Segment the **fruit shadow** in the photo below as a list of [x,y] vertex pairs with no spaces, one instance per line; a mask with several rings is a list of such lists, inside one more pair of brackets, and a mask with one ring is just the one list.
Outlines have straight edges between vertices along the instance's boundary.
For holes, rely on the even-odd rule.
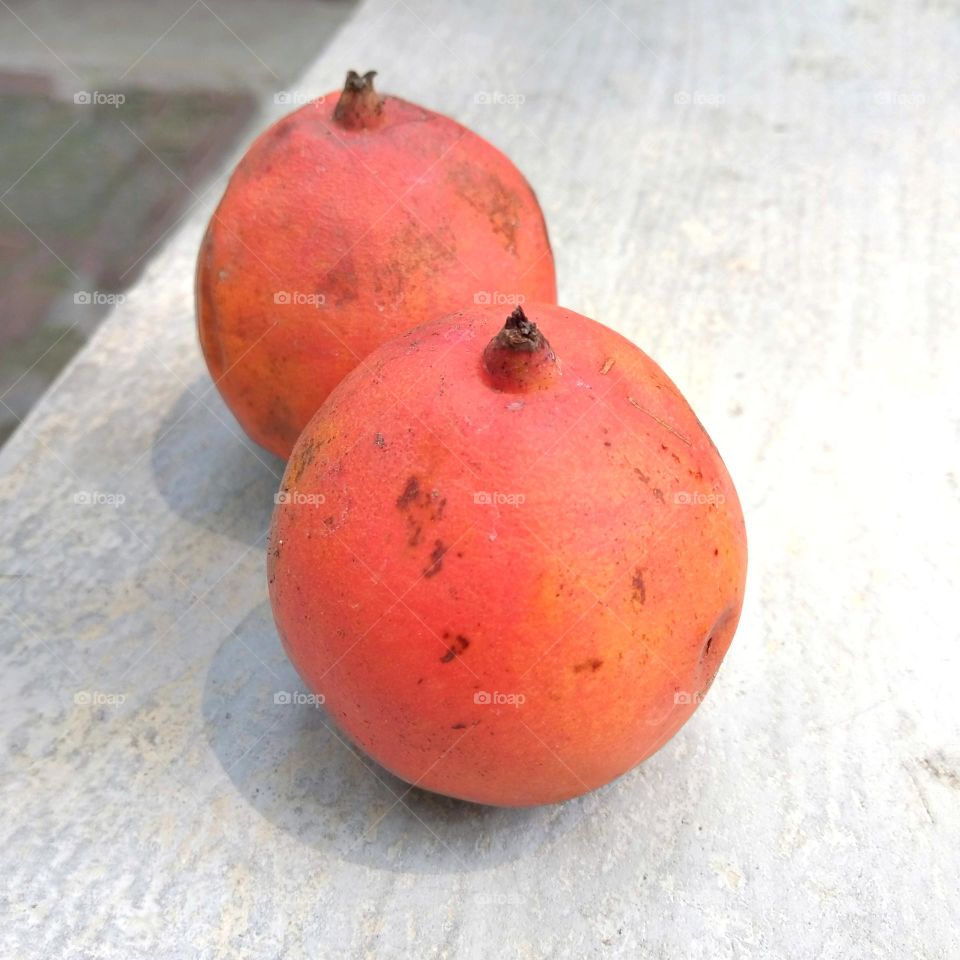
[[283,461],[262,449],[247,438],[207,377],[203,376],[188,385],[164,418],[153,440],[151,452],[152,471],[157,488],[171,509],[190,523],[250,546],[262,538],[269,524],[276,492],[284,469]]
[[346,739],[320,705],[314,702],[282,650],[267,601],[255,606],[215,652],[206,675],[202,709],[205,737],[234,788],[267,821],[303,843],[340,860],[391,871],[424,874],[464,873],[523,859],[576,825],[581,815],[576,801],[550,807],[509,809],[470,804],[414,788],[377,765]]

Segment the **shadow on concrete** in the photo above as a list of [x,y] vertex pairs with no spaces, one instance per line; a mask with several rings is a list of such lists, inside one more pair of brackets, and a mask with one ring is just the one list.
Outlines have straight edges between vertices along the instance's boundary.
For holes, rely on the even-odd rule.
[[270,824],[340,860],[396,872],[438,874],[477,871],[523,859],[576,826],[593,803],[588,797],[552,807],[506,809],[477,805],[414,789],[377,765],[349,743],[322,708],[296,699],[308,692],[284,654],[266,601],[253,608],[215,653],[207,673],[203,701],[204,730],[210,745],[235,788]]
[[206,377],[201,377],[187,387],[164,418],[154,438],[151,453],[153,475],[158,489],[173,511],[193,524],[251,546],[261,539],[269,523],[284,466],[283,461],[258,447],[247,438]]

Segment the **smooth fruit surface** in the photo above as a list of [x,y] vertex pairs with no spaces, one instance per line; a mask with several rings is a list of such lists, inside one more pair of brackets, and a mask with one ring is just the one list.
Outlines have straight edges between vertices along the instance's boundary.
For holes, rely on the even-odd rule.
[[271,531],[268,564],[272,608],[288,656],[343,730],[384,767],[419,787],[478,802],[521,806],[560,801],[603,785],[658,750],[691,715],[715,676],[739,620],[746,572],[746,536],[737,495],[720,456],[688,404],[659,367],[636,346],[597,322],[556,306],[534,305],[504,321],[503,309],[477,307],[422,326],[380,347],[336,389],[300,437],[287,467]]
[[525,297],[553,301],[556,296],[553,257],[536,195],[511,161],[486,141],[453,120],[397,98],[374,93],[371,73],[363,78],[351,73],[346,89],[304,106],[264,131],[240,162],[208,227],[197,262],[196,293],[200,342],[212,377],[239,422],[256,442],[285,459],[303,427],[336,384],[377,345],[409,328],[469,304]]

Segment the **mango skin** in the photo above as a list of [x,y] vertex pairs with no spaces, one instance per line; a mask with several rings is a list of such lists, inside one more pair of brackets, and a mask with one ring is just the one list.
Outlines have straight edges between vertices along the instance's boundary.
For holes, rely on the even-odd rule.
[[554,263],[543,215],[531,187],[511,161],[488,142],[451,119],[395,97],[384,96],[383,122],[373,129],[346,129],[334,119],[338,91],[302,107],[261,133],[237,167],[202,240],[196,271],[196,307],[200,344],[211,375],[221,395],[247,434],[261,446],[286,460],[299,433],[336,384],[376,346],[403,331],[480,299],[519,295],[553,302],[556,298]]
[[349,738],[387,769],[417,787],[484,804],[524,806],[557,802],[605,785],[654,753],[685,723],[710,686],[735,633],[744,594],[747,554],[743,517],[734,487],[719,454],[684,398],[659,367],[631,342],[593,320],[556,306],[537,304],[526,308],[559,357],[562,373],[545,389],[509,394],[491,388],[479,361],[483,350],[505,321],[503,308],[473,308],[420,327],[380,347],[336,388],[297,442],[284,476],[269,539],[268,576],[272,608],[286,651],[308,686],[325,697],[327,711]]

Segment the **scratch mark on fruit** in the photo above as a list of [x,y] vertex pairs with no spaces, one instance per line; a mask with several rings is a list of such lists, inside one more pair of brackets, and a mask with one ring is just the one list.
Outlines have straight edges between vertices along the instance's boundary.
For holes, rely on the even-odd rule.
[[422,575],[426,578],[431,578],[442,570],[443,558],[449,548],[440,540],[436,540],[434,548],[430,555],[431,562],[424,570]]
[[301,478],[303,473],[310,465],[313,461],[316,451],[316,442],[311,438],[305,440],[298,450],[296,456],[296,461],[293,465],[292,470],[294,483],[298,482]]
[[601,375],[605,375],[612,369],[615,364],[615,358],[607,358],[604,362],[599,372]]
[[[440,659],[442,663],[449,663],[466,650],[469,646],[470,642],[468,638],[460,634],[455,636],[453,643],[450,644],[446,652]],[[450,634],[444,634],[446,640]]]
[[638,600],[641,605],[645,604],[646,600],[646,589],[642,569],[638,569],[635,573],[632,582],[634,599]]
[[646,414],[688,446],[692,445],[691,440],[677,430],[664,420],[645,408],[637,401],[633,398],[628,396],[628,402],[642,412]]
[[602,666],[603,661],[595,657],[574,665],[573,668],[574,672],[579,673],[589,669],[591,672],[595,672]]

